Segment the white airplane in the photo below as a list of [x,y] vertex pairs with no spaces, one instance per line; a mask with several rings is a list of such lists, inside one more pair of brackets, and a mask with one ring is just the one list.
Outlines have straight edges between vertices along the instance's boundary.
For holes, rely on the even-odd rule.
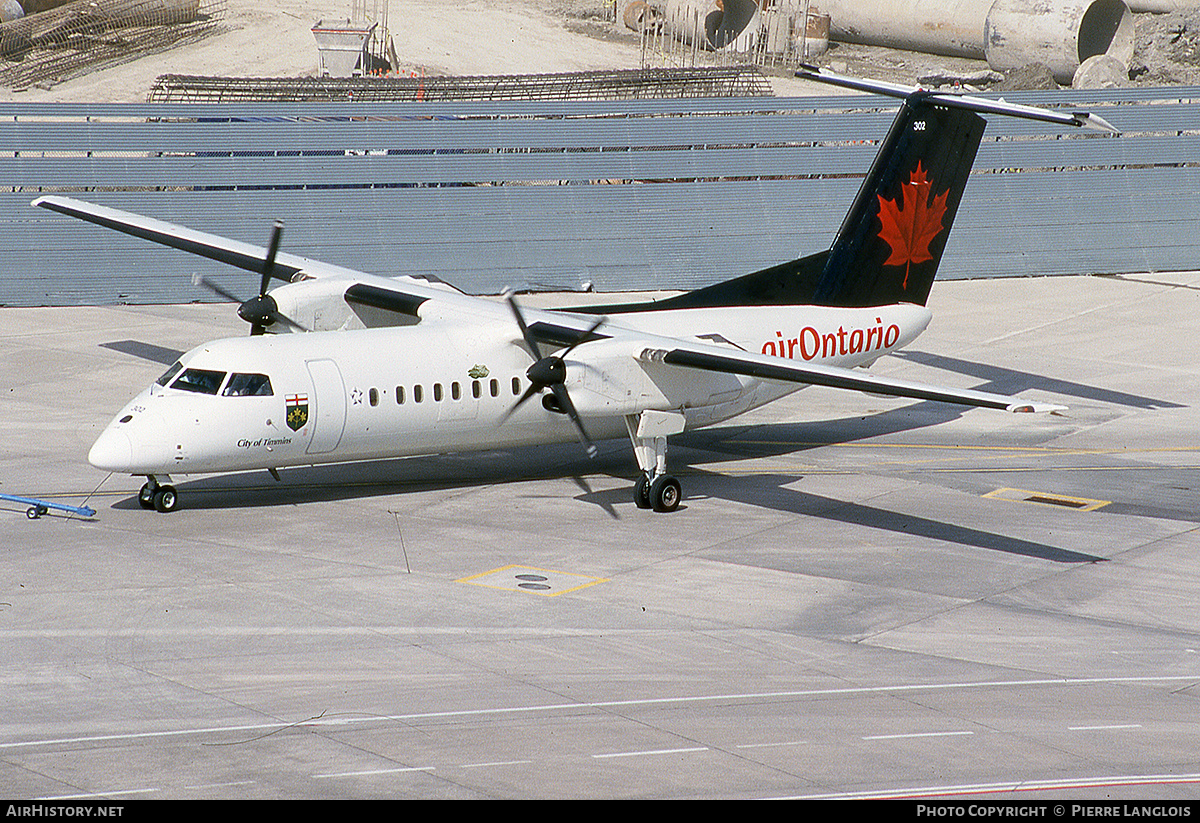
[[[138,497],[142,506],[167,513],[178,506],[171,475],[268,469],[278,480],[278,468],[558,443],[578,438],[594,456],[593,440],[629,436],[640,472],[633,495],[638,507],[672,512],[682,500],[681,483],[666,470],[667,437],[732,418],[810,384],[1021,412],[1061,408],[990,393],[944,388],[855,371],[911,343],[932,319],[925,303],[984,129],[983,112],[1114,130],[1099,118],[848,78],[806,69],[800,76],[900,98],[904,101],[853,204],[829,250],[657,302],[550,310],[522,309],[510,295],[506,302],[467,295],[443,283],[407,276],[379,277],[279,252],[279,223],[266,249],[62,196],[42,196],[32,204],[261,274],[260,294],[241,303],[239,315],[252,324],[251,337],[217,340],[192,349],[121,411],[96,441],[87,459],[99,469],[147,477]],[[272,278],[286,282],[268,291]]]

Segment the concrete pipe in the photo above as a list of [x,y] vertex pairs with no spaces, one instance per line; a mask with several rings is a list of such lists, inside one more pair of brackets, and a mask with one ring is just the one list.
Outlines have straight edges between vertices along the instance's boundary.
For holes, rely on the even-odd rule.
[[640,33],[646,33],[658,31],[662,26],[662,12],[656,7],[651,5],[645,0],[632,0],[625,8],[623,14],[623,22],[628,29]]
[[1156,13],[1166,13],[1194,9],[1200,6],[1200,0],[1125,0],[1131,12],[1139,13],[1143,12]]
[[997,0],[988,13],[985,30],[985,54],[991,69],[1004,71],[1036,63],[1048,65],[1058,83],[1069,84],[1082,63],[1092,56],[1107,55],[1128,66],[1134,51],[1134,25],[1131,13],[1123,0],[1059,0],[1048,4],[1043,0]]
[[795,54],[806,60],[814,59],[827,51],[829,39],[830,16],[819,11],[812,0],[768,0],[763,4],[761,33],[764,39],[763,51],[770,54]]
[[830,31],[831,19],[829,14],[812,10],[807,17],[803,38],[797,37],[796,49],[807,61],[823,54],[827,51],[830,38]]
[[821,0],[820,6],[831,15],[831,38],[837,40],[976,59],[987,59],[992,68],[1001,71],[1039,62],[1050,66],[1058,82],[1070,83],[1076,69],[1090,56],[1107,53],[1127,64],[1131,58],[1134,44],[1133,20],[1123,0]]
[[1072,87],[1078,89],[1120,88],[1128,85],[1129,77],[1128,66],[1113,56],[1105,54],[1091,56],[1083,62],[1075,73],[1072,82]]
[[985,22],[992,0],[818,0],[819,8],[830,15],[830,36],[832,40],[977,59],[984,59],[983,36]]
[[708,49],[727,49],[742,51],[753,49],[757,41],[760,18],[759,0],[668,0],[664,24],[666,32],[676,39]]

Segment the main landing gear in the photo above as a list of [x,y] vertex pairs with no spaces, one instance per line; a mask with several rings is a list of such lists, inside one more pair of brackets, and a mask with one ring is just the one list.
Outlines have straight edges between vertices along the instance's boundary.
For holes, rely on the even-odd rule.
[[667,436],[683,431],[685,421],[682,413],[647,411],[637,415],[626,416],[627,426],[641,474],[634,487],[634,501],[639,508],[650,509],[659,512],[671,512],[677,509],[682,499],[681,485],[676,478],[666,473]]
[[639,509],[652,509],[659,512],[670,512],[676,510],[682,498],[681,485],[675,477],[663,474],[653,478],[644,471],[637,481],[634,488],[634,500]]
[[[155,476],[150,475],[139,492],[138,501],[142,508],[151,509],[164,513],[173,511],[177,508],[178,498],[175,487],[169,484],[160,484]],[[168,482],[170,477],[164,477]]]

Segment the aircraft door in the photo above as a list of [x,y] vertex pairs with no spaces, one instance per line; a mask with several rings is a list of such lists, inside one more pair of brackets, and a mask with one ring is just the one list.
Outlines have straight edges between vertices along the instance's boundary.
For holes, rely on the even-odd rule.
[[335,362],[331,360],[313,360],[306,363],[314,387],[315,412],[312,421],[313,430],[307,450],[308,454],[321,454],[333,451],[339,444],[344,430],[346,415],[346,394],[341,374]]

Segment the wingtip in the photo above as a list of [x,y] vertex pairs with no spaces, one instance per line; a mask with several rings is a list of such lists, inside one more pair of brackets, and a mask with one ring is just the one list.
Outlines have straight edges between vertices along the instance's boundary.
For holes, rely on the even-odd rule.
[[1044,403],[1017,402],[1006,407],[1006,411],[1013,413],[1052,413],[1067,410],[1066,406]]
[[1118,135],[1122,133],[1115,127],[1104,119],[1096,115],[1089,112],[1072,112],[1079,126]]

